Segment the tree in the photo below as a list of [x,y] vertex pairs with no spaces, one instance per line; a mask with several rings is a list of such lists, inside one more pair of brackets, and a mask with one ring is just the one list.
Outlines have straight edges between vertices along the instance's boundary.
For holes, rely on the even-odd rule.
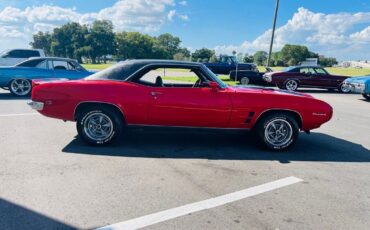
[[263,51],[257,51],[253,56],[254,63],[258,65],[264,65],[266,63],[267,59],[267,52]]
[[218,62],[218,58],[214,53],[214,56],[213,54],[209,60],[209,62],[214,63],[214,62]]
[[254,61],[253,56],[248,54],[249,53],[246,53],[243,58],[244,63],[252,63]]
[[80,48],[86,46],[86,41],[85,39],[88,33],[88,28],[77,23],[68,23],[59,28],[55,28],[51,36],[50,50],[52,55],[57,56],[64,57],[80,59],[78,60],[81,61],[81,57],[82,53],[77,51]]
[[331,67],[337,64],[338,63],[336,59],[337,58],[327,57],[322,56],[320,57],[319,58],[319,64],[322,66],[327,67]]
[[210,58],[214,55],[215,55],[215,52],[216,51],[205,48],[203,48],[195,51],[192,55],[192,60],[195,61],[208,62]]
[[117,48],[116,52],[118,57],[125,59],[133,59],[154,58],[162,58],[165,54],[165,50],[159,46],[155,46],[155,39],[148,35],[142,34],[138,32],[123,32],[119,33],[116,33],[115,39]]
[[180,48],[177,53],[173,55],[173,59],[176,60],[189,60],[191,56],[191,52],[186,48]]
[[[179,38],[168,33],[166,33],[157,37],[156,39],[158,43],[157,44],[163,48],[166,53],[166,59],[172,59],[174,55],[180,51],[180,45],[181,41]],[[186,56],[184,52],[183,54],[185,56]]]
[[93,51],[91,57],[93,63],[95,63],[95,60],[98,56],[98,58],[103,57],[105,63],[106,61],[106,55],[114,53],[115,49],[113,26],[112,22],[107,20],[98,20],[93,22],[89,36],[89,45]]
[[285,64],[292,65],[296,65],[300,62],[305,60],[305,59],[310,57],[312,53],[311,54],[306,46],[296,45],[286,44],[282,49],[279,54],[281,59],[284,63]]
[[33,41],[29,44],[35,49],[42,49],[45,53],[47,55],[52,55],[51,50],[51,46],[52,36],[48,32],[44,33],[40,31],[38,33],[33,35]]

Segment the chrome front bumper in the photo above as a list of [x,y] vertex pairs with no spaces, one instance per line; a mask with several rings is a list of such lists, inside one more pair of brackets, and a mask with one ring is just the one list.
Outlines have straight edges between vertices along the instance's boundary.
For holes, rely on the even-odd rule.
[[42,102],[31,101],[31,102],[26,103],[31,107],[31,108],[39,111],[43,110],[44,106],[44,103]]
[[345,86],[350,88],[351,90],[351,92],[358,93],[363,93],[365,90],[365,84],[363,83],[345,83]]

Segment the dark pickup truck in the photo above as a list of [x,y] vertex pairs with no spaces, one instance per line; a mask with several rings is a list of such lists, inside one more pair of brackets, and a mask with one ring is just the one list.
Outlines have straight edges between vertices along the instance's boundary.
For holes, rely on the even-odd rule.
[[204,63],[207,67],[215,73],[218,74],[223,74],[227,75],[231,73],[231,71],[240,70],[258,71],[257,67],[255,64],[251,63],[238,63],[238,62],[235,56],[220,56],[217,62],[209,63]]
[[203,63],[216,74],[220,74],[229,75],[231,81],[238,81],[244,85],[250,84],[263,85],[270,85],[265,81],[264,81],[262,77],[264,73],[258,71],[257,66],[253,63],[238,63],[238,62],[235,56],[220,56],[217,62],[209,63]]

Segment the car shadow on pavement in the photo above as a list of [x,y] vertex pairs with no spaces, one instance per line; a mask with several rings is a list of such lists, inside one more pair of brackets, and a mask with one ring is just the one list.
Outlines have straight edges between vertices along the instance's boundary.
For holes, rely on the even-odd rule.
[[370,151],[361,145],[321,133],[312,133],[309,135],[301,132],[298,142],[290,149],[282,152],[275,152],[262,149],[253,138],[252,133],[224,132],[219,131],[215,132],[175,131],[133,130],[128,130],[122,138],[110,146],[98,147],[88,146],[78,138],[70,142],[62,151],[68,153],[72,153],[96,155],[104,155],[122,157],[166,158],[186,158],[201,159],[224,160],[274,160],[283,163],[288,163],[292,161],[312,161],[335,162],[370,162]]
[[52,218],[42,214],[6,200],[0,198],[0,229],[28,229],[32,230],[47,229],[77,229],[77,228],[61,222]]
[[29,100],[30,98],[30,96],[20,97],[12,95],[14,94],[8,93],[2,93],[1,91],[0,96],[0,101],[3,100]]
[[[310,93],[327,94],[340,94],[347,95],[344,93],[342,93],[336,90],[319,89],[298,89],[297,92],[306,93]],[[352,93],[347,93],[350,94]]]

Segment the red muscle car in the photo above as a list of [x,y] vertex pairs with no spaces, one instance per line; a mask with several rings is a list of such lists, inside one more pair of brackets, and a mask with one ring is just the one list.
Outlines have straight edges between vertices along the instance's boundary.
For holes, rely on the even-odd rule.
[[282,71],[266,73],[263,77],[264,80],[277,86],[282,89],[286,89],[290,91],[296,91],[299,87],[306,88],[322,88],[332,90],[336,89],[343,93],[347,93],[351,90],[343,84],[343,81],[349,77],[344,76],[332,75],[323,68],[318,66],[293,66],[287,68]]
[[[225,84],[211,71],[204,65],[200,63],[159,60],[131,60],[119,63],[107,69],[92,75],[82,80],[53,82],[33,82],[32,100],[29,104],[43,115],[59,119],[77,122],[77,130],[80,137],[89,144],[98,145],[105,145],[116,139],[122,132],[126,126],[155,126],[235,129],[253,130],[263,145],[270,149],[281,150],[290,147],[296,140],[300,130],[308,132],[318,127],[332,118],[332,107],[326,103],[306,94],[255,87],[232,87]],[[188,75],[182,81],[180,75]],[[174,78],[171,74],[179,77]]]

